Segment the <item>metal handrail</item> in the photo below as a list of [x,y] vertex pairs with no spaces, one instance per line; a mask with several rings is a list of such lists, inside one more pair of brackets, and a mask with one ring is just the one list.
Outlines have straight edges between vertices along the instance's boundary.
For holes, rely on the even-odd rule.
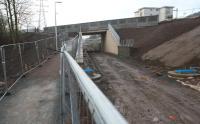
[[[96,124],[128,124],[128,123],[124,118],[117,110],[114,106],[109,100],[102,92],[87,75],[83,70],[71,56],[64,47],[66,46],[64,45],[62,49],[63,50],[61,54],[61,56],[65,58],[66,62],[65,60],[64,63],[68,63],[75,77],[78,84],[79,89],[80,87],[80,92],[82,93],[85,100],[85,101],[89,101],[87,106],[92,114],[92,116]],[[61,68],[65,68],[63,67],[61,66]]]

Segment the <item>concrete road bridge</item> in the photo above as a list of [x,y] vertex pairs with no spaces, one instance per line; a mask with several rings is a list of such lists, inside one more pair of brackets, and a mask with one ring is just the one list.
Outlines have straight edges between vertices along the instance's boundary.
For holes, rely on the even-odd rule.
[[[81,29],[81,32],[87,32],[94,31],[107,30],[108,28],[108,24],[112,25],[115,29],[127,28],[138,27],[150,26],[157,25],[158,23],[158,16],[146,16],[144,17],[138,17],[128,18],[118,19],[108,20],[92,22],[83,23],[75,24],[63,25],[57,26],[58,32],[66,32],[66,34],[68,34],[72,32],[80,32]],[[55,27],[53,26],[51,27],[46,27],[44,30],[49,33],[53,33],[55,32],[54,29]]]

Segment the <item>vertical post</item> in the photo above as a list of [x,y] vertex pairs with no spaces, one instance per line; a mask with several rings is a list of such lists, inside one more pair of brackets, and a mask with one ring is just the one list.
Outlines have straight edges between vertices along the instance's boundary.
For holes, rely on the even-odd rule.
[[80,118],[78,108],[78,104],[77,91],[78,93],[77,89],[78,90],[76,85],[75,83],[77,82],[75,82],[73,73],[71,69],[71,67],[69,63],[67,58],[65,58],[65,61],[62,61],[67,64],[68,69],[67,70],[67,80],[66,82],[68,86],[69,95],[70,107],[71,118],[72,124],[80,124]]
[[[60,54],[60,73],[59,71],[60,75],[60,89],[59,87],[60,91],[60,106],[61,120],[61,124],[63,124],[63,102],[62,97],[63,99],[62,95],[63,96],[62,90],[63,78],[63,57],[62,59],[63,56],[61,52]],[[61,50],[62,52],[62,47]]]
[[55,6],[54,4],[55,8],[55,32],[56,46],[56,50],[58,50],[58,45],[57,32],[57,22],[56,13],[57,15],[56,10],[56,4],[59,3],[63,3],[61,2],[55,1]]
[[47,41],[50,39],[46,40],[45,39],[45,44],[46,54],[46,58],[48,58],[49,54],[48,55],[48,51],[47,47],[48,49],[47,45]]
[[2,65],[4,78],[4,82],[6,83],[6,90],[8,88],[7,79],[6,66],[5,53],[5,49],[2,47],[0,47],[1,54],[2,60]]
[[38,64],[40,64],[40,60],[39,55],[38,45],[37,41],[35,41],[35,45],[37,58],[38,60]]
[[176,19],[178,19],[178,7],[176,10]]
[[72,124],[80,124],[80,120],[78,108],[78,104],[77,93],[77,87],[74,85],[76,85],[74,80],[73,77],[72,79],[73,75],[71,71],[70,69],[69,72],[69,77],[68,75],[69,79],[69,84],[70,98],[71,111],[72,119]]
[[21,44],[18,44],[19,53],[20,57],[20,61],[22,70],[22,73],[24,73],[24,69],[22,56],[21,48]]
[[56,12],[56,1],[55,4],[55,34],[56,46],[56,50],[58,50],[57,45],[57,25]]
[[61,111],[60,109],[61,115],[61,124],[65,124],[66,123],[65,120],[66,117],[65,116],[66,111],[65,110],[65,77],[64,62],[63,54],[62,51],[63,53],[63,48],[61,48],[60,59],[60,77],[61,75],[60,80],[60,90],[61,98],[60,96],[61,108],[60,107]]

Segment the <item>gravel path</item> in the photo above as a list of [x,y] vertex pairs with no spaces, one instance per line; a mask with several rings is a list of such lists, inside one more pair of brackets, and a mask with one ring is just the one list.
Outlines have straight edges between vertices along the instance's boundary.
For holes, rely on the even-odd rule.
[[58,56],[55,56],[51,58],[53,59],[48,60],[43,66],[36,69],[30,73],[24,78],[19,81],[15,86],[11,92],[11,95],[4,98],[0,103],[0,124],[58,124],[59,108],[59,96],[58,81],[59,75],[58,71],[59,69]]

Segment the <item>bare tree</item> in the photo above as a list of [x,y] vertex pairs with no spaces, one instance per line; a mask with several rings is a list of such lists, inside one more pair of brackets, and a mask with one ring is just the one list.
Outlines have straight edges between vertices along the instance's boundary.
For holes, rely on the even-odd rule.
[[18,40],[19,36],[19,29],[20,25],[22,25],[25,21],[26,23],[27,18],[30,18],[31,14],[29,13],[31,13],[30,9],[28,9],[30,5],[30,1],[28,0],[0,0],[0,4],[3,5],[6,11],[4,12],[6,13],[8,26],[9,32],[11,39],[13,42],[14,43]]
[[1,39],[7,34],[6,25],[7,27],[6,19],[2,12],[2,10],[0,10],[0,35],[1,33],[0,38]]

